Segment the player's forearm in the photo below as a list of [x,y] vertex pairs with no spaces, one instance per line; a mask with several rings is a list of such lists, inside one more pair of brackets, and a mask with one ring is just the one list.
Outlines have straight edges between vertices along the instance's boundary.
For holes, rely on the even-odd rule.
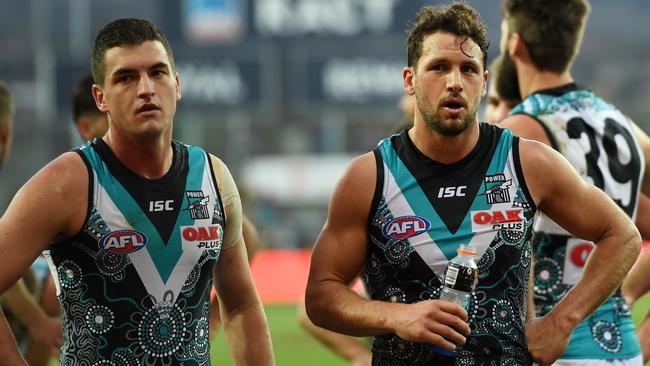
[[605,237],[597,243],[586,264],[581,278],[558,304],[554,308],[550,315],[554,317],[558,325],[566,329],[572,329],[600,306],[622,282],[638,255],[641,245],[639,233],[632,226],[632,230],[625,230],[622,234]]
[[259,302],[237,313],[227,313],[223,314],[224,326],[229,348],[234,361],[236,365],[241,366],[245,365],[250,366],[270,366],[275,364],[274,361],[270,334],[265,314],[262,306]]
[[38,305],[36,301],[25,285],[23,280],[21,278],[11,287],[7,290],[3,296],[3,301],[6,307],[31,333],[35,325],[39,322],[44,321],[47,317],[42,308]]
[[391,314],[395,313],[394,309],[405,305],[364,299],[344,284],[334,281],[328,281],[309,287],[306,294],[306,309],[310,319],[316,325],[336,332],[354,336],[371,336],[387,334],[394,331]]
[[0,366],[4,366],[27,365],[26,361],[22,357],[12,333],[5,319],[4,314],[0,307]]

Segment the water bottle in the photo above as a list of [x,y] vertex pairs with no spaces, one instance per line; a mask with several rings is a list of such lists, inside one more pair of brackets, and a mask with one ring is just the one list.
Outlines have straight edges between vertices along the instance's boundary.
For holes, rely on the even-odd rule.
[[[478,279],[478,269],[474,259],[477,252],[461,245],[457,251],[458,255],[449,261],[446,271],[442,290],[440,300],[448,301],[457,304],[467,310],[470,298],[472,293],[475,289]],[[457,352],[443,349],[433,345],[429,345],[431,349],[436,352],[448,356],[456,356]]]

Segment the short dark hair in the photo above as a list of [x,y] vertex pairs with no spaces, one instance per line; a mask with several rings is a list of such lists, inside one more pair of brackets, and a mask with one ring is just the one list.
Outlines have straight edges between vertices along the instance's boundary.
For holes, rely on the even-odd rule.
[[164,34],[159,30],[148,20],[129,18],[122,18],[114,21],[108,24],[98,32],[93,43],[91,62],[92,75],[96,84],[103,85],[105,74],[104,56],[107,50],[115,47],[139,45],[147,41],[159,41],[164,47],[169,58],[171,69],[175,70],[173,54],[170,44]]
[[521,37],[527,46],[532,62],[541,70],[562,73],[568,69],[576,56],[583,35],[587,17],[590,10],[590,4],[585,0],[503,0],[502,11],[507,22],[510,33],[517,32]]
[[418,13],[415,23],[410,30],[407,41],[408,66],[412,66],[416,65],[422,53],[422,45],[425,37],[438,31],[451,33],[460,36],[464,36],[473,40],[479,47],[483,54],[483,69],[486,70],[487,60],[487,52],[489,45],[489,41],[487,35],[487,28],[476,10],[467,4],[455,2],[451,4],[435,6],[425,6]]
[[98,108],[92,94],[92,87],[94,83],[93,78],[91,74],[87,74],[79,80],[74,89],[72,96],[72,109],[73,121],[77,124],[79,117],[91,114],[99,114],[101,113]]
[[14,106],[11,94],[6,84],[0,79],[0,125],[4,124],[12,119],[14,114]]

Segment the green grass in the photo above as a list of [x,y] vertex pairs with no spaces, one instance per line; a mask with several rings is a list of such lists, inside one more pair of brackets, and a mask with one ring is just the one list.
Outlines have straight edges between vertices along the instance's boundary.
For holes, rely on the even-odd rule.
[[[277,365],[286,366],[343,366],[349,364],[325,348],[300,328],[297,322],[295,306],[291,305],[280,306],[276,305],[265,306],[271,332]],[[227,348],[223,331],[220,331],[212,345],[212,365],[219,366],[229,366],[234,365]],[[650,296],[645,296],[636,303],[633,309],[633,315],[634,323],[638,325],[650,308]],[[57,366],[58,362],[52,362],[51,366]],[[645,365],[650,366],[650,361]]]
[[[296,309],[295,305],[270,305],[265,307],[271,333],[276,364],[284,366],[304,365],[317,366],[323,365],[332,366],[339,366],[350,365],[342,359],[321,345],[301,328],[297,322]],[[227,366],[234,365],[228,351],[223,330],[220,331],[212,345],[212,364],[218,366]]]

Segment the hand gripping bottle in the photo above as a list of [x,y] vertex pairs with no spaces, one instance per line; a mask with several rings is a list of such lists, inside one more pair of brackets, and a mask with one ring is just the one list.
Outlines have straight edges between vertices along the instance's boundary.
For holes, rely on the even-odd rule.
[[[450,260],[447,267],[440,299],[446,301],[455,303],[467,310],[470,298],[472,293],[475,289],[478,279],[478,269],[474,259],[477,252],[461,245],[457,251],[457,256]],[[431,345],[432,350],[438,353],[449,356],[456,356],[456,352],[450,351]]]

